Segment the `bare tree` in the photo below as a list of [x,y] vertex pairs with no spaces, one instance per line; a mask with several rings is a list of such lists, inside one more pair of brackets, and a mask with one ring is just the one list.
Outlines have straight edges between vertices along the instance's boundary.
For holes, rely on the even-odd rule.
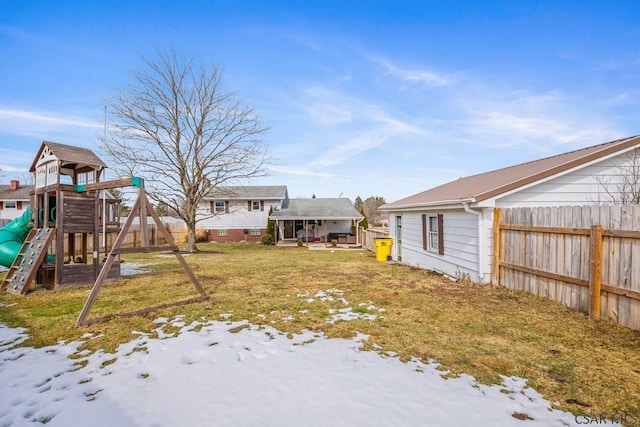
[[361,208],[372,226],[377,226],[380,222],[380,216],[379,207],[385,204],[385,199],[380,196],[370,196],[364,200],[361,204]]
[[155,60],[143,57],[143,67],[130,73],[132,82],[128,89],[107,101],[112,122],[105,146],[108,155],[116,164],[116,170],[125,174],[143,176],[148,195],[157,202],[161,202],[185,222],[188,230],[188,252],[196,252],[196,222],[204,217],[197,217],[198,205],[210,191],[222,185],[246,178],[264,176],[268,157],[268,149],[261,137],[267,130],[253,109],[245,105],[235,92],[226,91],[222,86],[222,71],[215,66],[208,67],[202,64],[195,64],[194,58],[180,58],[172,48],[167,52],[160,52]]
[[615,175],[594,175],[595,179],[611,203],[620,204],[636,204],[640,203],[640,160],[638,150],[634,150],[627,154],[625,163],[619,167],[619,174]]
[[358,212],[362,208],[363,202],[360,196],[357,196],[354,203],[354,207]]

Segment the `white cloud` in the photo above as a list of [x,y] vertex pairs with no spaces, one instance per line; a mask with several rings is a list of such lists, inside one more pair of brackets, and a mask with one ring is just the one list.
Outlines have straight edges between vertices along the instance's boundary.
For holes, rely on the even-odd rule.
[[303,106],[309,116],[316,122],[321,125],[332,125],[351,122],[353,118],[353,112],[351,106],[352,102],[349,98],[330,90],[320,87],[314,87],[304,90],[304,96],[312,101],[304,103]]
[[[357,155],[383,145],[393,137],[400,137],[408,135],[418,135],[426,133],[421,128],[395,117],[385,109],[383,105],[375,101],[361,97],[351,95],[346,92],[328,88],[319,85],[304,89],[302,100],[297,102],[300,108],[304,110],[310,119],[310,126],[304,131],[315,134],[312,138],[320,141],[316,146],[315,153],[312,161],[307,164],[313,168],[342,164]],[[303,144],[308,147],[314,144]]]
[[448,85],[450,81],[448,77],[436,73],[425,69],[414,69],[402,68],[394,64],[388,59],[380,57],[374,57],[373,61],[386,69],[388,74],[392,75],[406,81],[413,83],[419,83],[431,87],[436,87]]
[[339,176],[333,173],[323,172],[319,172],[311,168],[301,167],[277,166],[270,166],[269,170],[276,173],[281,173],[291,175],[295,175],[310,176],[326,178],[334,178]]
[[594,103],[585,103],[577,97],[555,90],[537,93],[523,90],[503,90],[499,87],[490,87],[479,84],[470,84],[463,88],[458,88],[458,95],[456,100],[461,112],[458,133],[472,135],[477,143],[488,147],[499,148],[521,146],[529,147],[538,152],[558,152],[557,145],[569,145],[575,148],[606,141],[624,133],[614,128],[603,116],[601,109]]
[[616,94],[602,101],[605,106],[612,107],[630,105],[635,101],[634,96],[628,92],[621,92],[623,93]]
[[0,163],[0,174],[3,172],[18,172],[22,173],[26,171],[25,170],[24,168],[6,164],[2,163],[1,165]]
[[72,51],[76,49],[76,46],[60,43],[57,38],[50,35],[49,34],[29,32],[15,26],[3,25],[0,24],[0,34],[4,34],[9,38],[14,39],[13,42],[24,42],[30,45],[40,46],[45,49],[53,49],[63,51]]
[[2,137],[0,151],[0,157],[6,165],[0,167],[6,171],[23,171],[29,168],[37,149],[42,141],[46,140],[75,145],[79,145],[94,149],[104,125],[97,120],[93,120],[81,114],[76,114],[69,112],[54,113],[49,111],[23,109],[0,106],[0,133]]
[[566,126],[560,121],[548,118],[541,117],[521,116],[495,111],[491,111],[479,114],[479,119],[476,123],[476,129],[481,129],[485,131],[504,133],[515,133],[521,137],[536,137],[555,136],[566,130]]
[[0,163],[0,174],[3,172],[18,172],[23,173],[27,171],[33,160],[36,153],[34,152],[23,151],[16,149],[0,147],[0,159],[2,159],[2,163]]
[[369,124],[360,126],[356,129],[345,132],[345,139],[340,139],[326,152],[320,155],[316,160],[312,162],[312,166],[333,166],[347,162],[349,159],[365,152],[381,146],[395,137],[401,137],[409,135],[418,135],[424,132],[416,127],[382,113],[368,115],[363,121]]
[[30,111],[18,109],[0,108],[0,123],[4,128],[11,127],[18,129],[25,126],[40,128],[56,128],[68,126],[95,129],[100,129],[103,125],[98,121],[77,116],[64,115],[43,111]]

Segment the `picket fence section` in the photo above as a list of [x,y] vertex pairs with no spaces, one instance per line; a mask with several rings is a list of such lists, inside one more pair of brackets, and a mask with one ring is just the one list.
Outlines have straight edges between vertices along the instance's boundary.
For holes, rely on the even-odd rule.
[[624,326],[640,330],[640,230],[640,205],[594,205],[590,206],[494,209],[494,247],[493,282],[506,287],[524,291],[557,301],[569,307],[588,313],[594,319],[610,319]]

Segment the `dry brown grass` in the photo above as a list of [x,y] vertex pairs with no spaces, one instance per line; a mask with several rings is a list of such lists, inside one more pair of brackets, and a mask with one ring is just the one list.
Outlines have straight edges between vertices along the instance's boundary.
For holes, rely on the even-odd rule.
[[[282,249],[249,244],[229,245],[200,245],[203,252],[186,258],[212,298],[207,302],[171,308],[143,317],[121,318],[79,329],[72,327],[88,293],[88,288],[58,291],[38,290],[24,297],[1,295],[0,301],[11,306],[0,308],[0,320],[10,325],[27,327],[32,338],[27,344],[40,346],[80,338],[86,331],[105,335],[87,342],[87,348],[113,350],[120,344],[131,339],[133,330],[151,331],[154,317],[184,315],[187,320],[219,320],[224,313],[234,320],[246,319],[257,324],[269,324],[289,334],[305,329],[320,330],[330,337],[352,337],[356,331],[369,335],[368,346],[379,345],[386,351],[394,351],[403,359],[414,357],[437,362],[452,375],[468,373],[484,383],[500,383],[500,375],[525,377],[529,384],[562,409],[580,413],[596,414],[625,412],[640,415],[640,333],[603,321],[591,321],[582,314],[545,299],[501,288],[468,283],[456,284],[426,271],[395,264],[376,262],[373,254],[361,251],[310,251],[304,248]],[[152,264],[152,273],[126,278],[103,288],[91,314],[91,318],[195,296],[195,289],[185,278],[176,260],[155,254],[127,255],[126,260]],[[357,312],[377,314],[377,319],[326,323],[330,311],[346,307],[341,297]],[[332,296],[333,300],[322,301],[315,296],[320,290]]]

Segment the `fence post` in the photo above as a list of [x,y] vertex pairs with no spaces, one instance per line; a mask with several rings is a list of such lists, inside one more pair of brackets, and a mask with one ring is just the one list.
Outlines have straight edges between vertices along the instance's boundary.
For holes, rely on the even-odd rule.
[[589,315],[591,319],[600,320],[601,293],[601,275],[602,253],[602,241],[603,229],[601,225],[596,225],[591,227],[590,236],[590,253],[589,257],[590,261],[589,288]]
[[493,215],[493,282],[494,285],[500,285],[500,257],[501,249],[500,245],[501,241],[500,231],[501,217],[501,208],[494,208]]

